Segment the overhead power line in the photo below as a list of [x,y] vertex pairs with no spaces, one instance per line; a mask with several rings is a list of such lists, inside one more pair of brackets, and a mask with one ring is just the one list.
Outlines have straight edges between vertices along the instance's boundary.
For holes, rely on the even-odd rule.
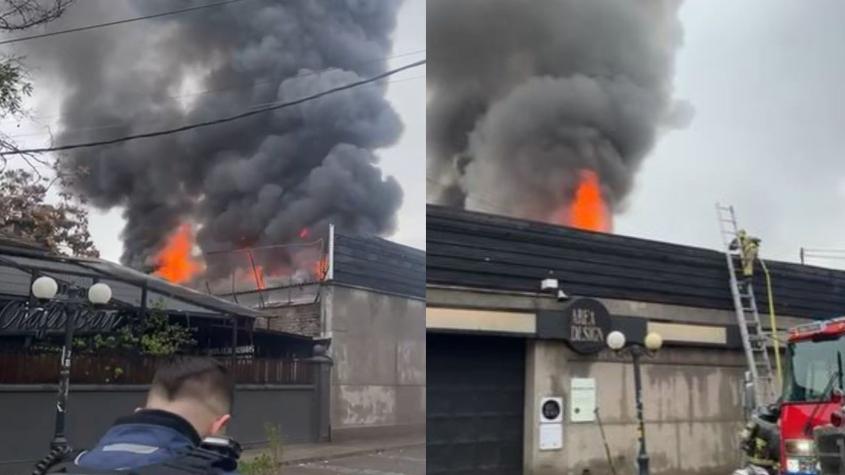
[[[165,98],[176,101],[197,96],[219,94],[235,91],[240,91],[252,89],[259,85],[272,84],[281,80],[298,79],[311,76],[318,76],[325,73],[326,69],[312,71],[301,72],[294,76],[285,77],[281,75],[268,79],[258,80],[246,85],[231,85],[210,89],[206,89],[183,94],[166,95]],[[427,49],[419,49],[398,53],[390,56],[366,59],[352,64],[359,66],[425,53]],[[62,132],[74,131],[95,130],[109,128],[124,127],[131,124],[124,122],[109,122],[96,124],[90,126],[71,129],[63,129]],[[34,121],[59,118],[62,114],[51,114],[26,117]],[[43,133],[14,134],[8,138],[14,138],[44,135]],[[20,124],[22,120],[14,119],[6,122],[10,124],[13,123]],[[0,120],[0,128],[3,128],[3,120]],[[255,108],[266,104],[255,104]]]
[[158,131],[132,135],[106,140],[49,147],[16,150],[0,152],[0,157],[14,155],[27,155],[109,145],[139,139],[173,134],[185,131],[233,121],[271,111],[290,107],[314,100],[328,95],[375,82],[403,71],[424,65],[427,59],[422,60],[402,66],[368,78],[343,85],[292,101],[277,103],[231,116]]
[[0,41],[0,45],[2,45],[55,36],[77,32],[90,30],[134,22],[168,16],[179,14],[241,2],[249,0],[228,0],[215,3],[165,12],[149,15],[102,23],[39,34],[8,39]]
[[[62,128],[60,131],[61,134],[74,134],[78,135],[85,132],[98,131],[119,128],[124,128],[134,125],[127,122],[113,123],[89,127],[71,128]],[[50,126],[42,126],[47,131],[35,132],[21,134],[9,135],[7,139],[16,139],[38,137],[52,137],[57,134],[52,133]],[[425,78],[426,74],[422,74],[403,78],[387,81],[388,84],[394,84],[417,79]],[[149,121],[133,124],[136,125],[149,125],[161,122],[150,120]],[[268,103],[253,104],[249,107],[260,107],[270,104]]]

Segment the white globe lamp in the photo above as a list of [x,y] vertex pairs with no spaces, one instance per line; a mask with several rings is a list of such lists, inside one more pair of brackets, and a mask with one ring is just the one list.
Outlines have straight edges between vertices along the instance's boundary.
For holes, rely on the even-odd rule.
[[661,335],[655,332],[651,332],[646,335],[645,341],[645,345],[648,350],[653,351],[658,351],[662,346],[663,341]]
[[608,334],[607,339],[607,344],[609,348],[615,351],[621,350],[625,345],[626,340],[625,336],[622,332],[618,331],[613,331]]
[[34,280],[31,287],[32,295],[39,299],[46,300],[52,299],[56,296],[58,289],[58,285],[54,278],[47,276],[41,276]]
[[103,283],[94,283],[88,290],[88,298],[91,303],[96,305],[100,305],[107,304],[111,300],[112,294],[112,290],[107,284]]

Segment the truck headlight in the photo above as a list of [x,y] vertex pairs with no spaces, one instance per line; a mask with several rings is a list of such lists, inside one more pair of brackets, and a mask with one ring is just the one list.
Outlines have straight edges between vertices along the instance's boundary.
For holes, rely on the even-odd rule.
[[815,452],[815,445],[813,439],[788,439],[784,441],[784,445],[786,456],[786,473],[793,474],[819,474],[818,465]]
[[787,456],[814,456],[815,452],[814,441],[810,439],[787,439],[784,444],[785,449]]

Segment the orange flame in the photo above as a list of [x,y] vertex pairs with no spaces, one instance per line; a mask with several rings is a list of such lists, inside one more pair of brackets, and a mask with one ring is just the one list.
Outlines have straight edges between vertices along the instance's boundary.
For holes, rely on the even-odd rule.
[[325,256],[316,261],[313,270],[314,275],[318,281],[324,281],[327,276],[328,272],[328,261]]
[[191,254],[194,238],[191,226],[187,224],[183,224],[169,237],[165,246],[156,257],[156,263],[158,267],[155,274],[169,281],[176,283],[184,283],[189,281],[198,273],[202,271],[201,263],[194,258]]
[[610,213],[602,195],[600,181],[597,173],[591,170],[582,170],[579,184],[573,201],[570,205],[568,224],[577,228],[594,231],[609,232],[612,226]]
[[266,285],[263,267],[260,265],[254,265],[254,276],[257,287],[261,290],[266,289]]

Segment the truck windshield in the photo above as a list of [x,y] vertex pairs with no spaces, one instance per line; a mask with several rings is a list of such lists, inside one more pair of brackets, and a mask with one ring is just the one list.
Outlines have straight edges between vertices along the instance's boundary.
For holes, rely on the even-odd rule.
[[787,345],[787,373],[785,378],[784,401],[793,402],[820,400],[827,399],[833,388],[843,389],[843,354],[845,350],[845,336],[838,339],[821,341],[801,341]]

